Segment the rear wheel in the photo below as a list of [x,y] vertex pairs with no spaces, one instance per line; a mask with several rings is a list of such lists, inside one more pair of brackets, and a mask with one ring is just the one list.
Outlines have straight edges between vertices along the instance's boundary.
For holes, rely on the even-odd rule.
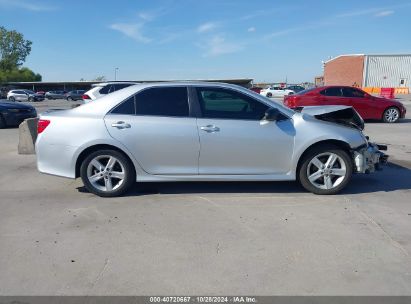
[[15,102],[15,98],[12,96],[8,98],[10,99],[9,100],[13,102]]
[[100,150],[92,153],[82,162],[80,170],[80,175],[85,186],[90,192],[102,197],[112,197],[119,196],[127,192],[136,181],[134,168],[133,165],[128,158],[118,151],[112,150]]
[[314,148],[305,155],[298,172],[299,180],[305,189],[313,193],[322,195],[335,194],[342,190],[347,184],[351,178],[353,169],[353,164],[349,155],[343,150],[337,147],[329,145]]
[[67,101],[73,101],[73,98],[69,96],[68,98],[67,96]]
[[394,123],[398,121],[400,117],[400,112],[398,108],[394,107],[389,107],[391,108],[386,109],[383,114],[383,121],[386,123]]
[[272,97],[272,92],[271,94],[270,92],[266,94],[266,97],[270,97],[268,98]]

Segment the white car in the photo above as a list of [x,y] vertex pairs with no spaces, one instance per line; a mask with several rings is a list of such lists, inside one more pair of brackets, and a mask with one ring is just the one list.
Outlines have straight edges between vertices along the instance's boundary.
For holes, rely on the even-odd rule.
[[291,95],[296,93],[292,90],[286,88],[276,87],[269,87],[271,88],[264,89],[260,91],[260,94],[267,97],[283,97],[287,95]]
[[111,93],[136,84],[135,82],[103,82],[105,83],[101,83],[93,84],[91,89],[83,94],[83,99],[84,103],[87,103],[94,100]]

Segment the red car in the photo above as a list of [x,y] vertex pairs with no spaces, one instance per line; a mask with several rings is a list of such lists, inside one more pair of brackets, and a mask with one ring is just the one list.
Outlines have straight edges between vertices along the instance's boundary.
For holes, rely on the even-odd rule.
[[251,87],[250,90],[251,90],[259,94],[260,94],[260,93],[263,88],[259,87]]
[[406,113],[406,109],[402,103],[394,100],[373,96],[357,88],[346,86],[325,86],[305,90],[293,95],[284,96],[284,105],[290,108],[294,108],[308,106],[337,105],[342,105],[351,106],[361,115],[363,119],[377,119],[389,123],[397,122],[400,118],[404,118]]

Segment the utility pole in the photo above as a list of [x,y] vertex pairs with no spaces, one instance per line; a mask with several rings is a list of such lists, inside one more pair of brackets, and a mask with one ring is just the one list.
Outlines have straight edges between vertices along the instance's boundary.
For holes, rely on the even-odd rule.
[[119,69],[117,66],[114,71],[115,76],[114,74],[115,77],[114,78],[115,82],[117,79],[117,73]]

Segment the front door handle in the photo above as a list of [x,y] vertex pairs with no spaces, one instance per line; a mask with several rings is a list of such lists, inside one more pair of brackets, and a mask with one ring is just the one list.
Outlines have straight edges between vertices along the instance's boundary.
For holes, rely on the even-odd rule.
[[200,129],[208,133],[220,132],[220,128],[213,125],[206,125],[208,126],[204,126],[200,127]]
[[130,124],[126,123],[123,121],[119,121],[117,122],[112,124],[111,126],[117,128],[117,129],[121,129],[130,128],[131,126]]

